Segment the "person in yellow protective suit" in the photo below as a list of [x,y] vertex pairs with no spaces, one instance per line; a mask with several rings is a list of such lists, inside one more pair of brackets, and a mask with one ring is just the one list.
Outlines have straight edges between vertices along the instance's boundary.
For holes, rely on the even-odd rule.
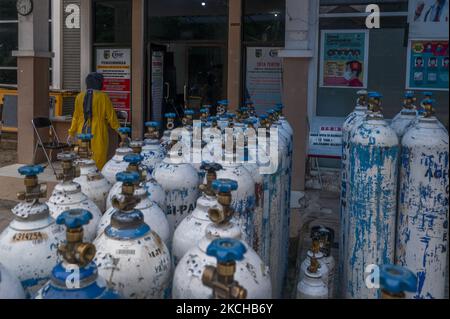
[[113,129],[117,131],[120,126],[115,110],[113,108],[112,103],[109,97],[106,93],[101,91],[103,84],[103,76],[98,73],[92,73],[87,76],[86,80],[87,90],[81,93],[76,97],[75,106],[71,127],[69,130],[69,143],[73,141],[76,136],[81,133],[89,133],[93,134],[93,138],[91,142],[91,149],[93,154],[92,158],[96,163],[98,169],[101,170],[107,161],[107,154],[109,142],[108,129],[108,125]]

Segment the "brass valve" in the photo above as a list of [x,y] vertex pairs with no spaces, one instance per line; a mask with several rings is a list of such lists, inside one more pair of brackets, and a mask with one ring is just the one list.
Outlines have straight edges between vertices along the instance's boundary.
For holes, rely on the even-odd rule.
[[320,268],[320,264],[317,259],[315,254],[314,252],[312,258],[311,256],[311,261],[310,266],[306,269],[311,273],[317,273],[318,269]]
[[193,124],[193,118],[194,114],[195,114],[193,110],[186,109],[184,113],[184,117],[182,118],[182,122],[183,126],[192,126]]
[[245,299],[247,296],[247,290],[243,287],[233,278],[236,271],[236,261],[242,260],[247,248],[238,240],[224,238],[215,240],[207,247],[207,255],[216,257],[217,261],[217,267],[211,266],[206,266],[203,272],[202,279],[202,283],[213,290],[213,299]]
[[357,100],[357,105],[360,106],[364,107],[367,106],[368,98],[368,92],[365,90],[361,90],[357,92],[358,97]]
[[329,256],[331,253],[331,247],[334,241],[334,230],[328,227],[326,227],[319,225],[321,226],[316,226],[312,228],[311,233],[311,238],[318,238],[319,242],[320,250],[325,256]]
[[147,131],[144,135],[145,139],[150,139],[157,140],[160,138],[159,127],[160,124],[157,122],[149,122],[145,123],[147,130]]
[[75,153],[71,152],[62,152],[57,155],[57,159],[62,162],[62,166],[63,172],[62,174],[58,174],[57,177],[58,180],[62,180],[64,182],[68,182],[80,176],[80,169],[79,167],[74,165],[74,161],[77,159],[77,155]]
[[217,179],[217,171],[221,170],[222,168],[223,167],[219,164],[213,163],[203,163],[200,168],[206,171],[206,184],[203,184],[199,186],[200,191],[204,193],[209,196],[214,196],[215,192],[212,187],[212,183]]
[[375,92],[371,92],[373,93],[369,93],[368,98],[369,96],[368,107],[369,111],[376,114],[381,114],[382,110],[383,110],[382,106],[381,97],[383,97],[379,94]]
[[118,130],[121,141],[120,140],[119,147],[121,148],[128,147],[128,146],[130,142],[129,134],[131,133],[131,129],[128,127],[122,127]]
[[422,115],[426,118],[428,118],[432,117],[435,113],[433,106],[434,101],[431,99],[426,99],[421,102],[421,106],[424,110],[424,114]]
[[238,184],[236,181],[227,179],[218,179],[212,182],[212,189],[216,192],[217,200],[221,207],[215,208],[210,208],[208,211],[208,215],[212,222],[219,224],[227,222],[232,218],[234,214],[234,210],[231,206],[232,200],[232,196],[231,192],[238,190]]
[[413,92],[407,91],[409,92],[406,92],[403,102],[403,107],[406,109],[413,110],[416,108],[414,104],[416,102],[416,98],[413,96]]
[[135,190],[135,186],[139,180],[139,174],[136,172],[121,172],[116,175],[117,182],[122,182],[122,191],[121,195],[112,197],[112,205],[113,207],[122,211],[129,211],[133,210],[140,201],[140,199],[134,195]]
[[78,137],[79,141],[79,145],[75,146],[74,149],[74,153],[76,153],[80,159],[90,159],[92,155],[91,148],[91,141],[93,137],[92,134],[79,134]]
[[28,201],[38,200],[40,198],[46,198],[47,194],[47,184],[43,183],[39,184],[37,175],[43,172],[45,170],[40,166],[25,166],[18,169],[21,175],[25,176],[24,180],[25,190],[24,192],[18,192],[17,197],[19,200]]
[[83,225],[86,225],[92,218],[92,214],[86,210],[78,209],[70,210],[63,213],[57,218],[57,224],[65,224],[67,228],[66,233],[66,243],[58,245],[58,252],[63,258],[67,262],[71,264],[75,264],[81,267],[88,265],[94,258],[96,253],[96,249],[94,245],[90,243],[83,243],[83,237],[84,233],[83,229]]

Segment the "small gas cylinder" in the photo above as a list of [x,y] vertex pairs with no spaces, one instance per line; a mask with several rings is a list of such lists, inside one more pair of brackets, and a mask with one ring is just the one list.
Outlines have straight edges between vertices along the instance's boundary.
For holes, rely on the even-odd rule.
[[311,262],[305,271],[303,278],[300,281],[297,286],[297,299],[329,299],[329,293],[327,285],[322,278],[323,274],[319,270],[321,266],[318,260],[314,254],[311,258]]
[[53,266],[56,262],[56,249],[58,244],[64,240],[64,233],[62,228],[55,224],[55,220],[50,217],[48,207],[46,204],[40,202],[38,198],[45,198],[47,192],[46,185],[42,185],[38,183],[37,175],[43,172],[42,166],[25,166],[18,169],[21,175],[25,176],[24,182],[26,190],[18,194],[18,199],[23,201],[11,209],[14,215],[14,219],[4,231],[0,234],[0,262],[15,276],[20,280],[28,295],[32,295],[48,281]]
[[141,154],[144,158],[142,164],[148,168],[150,174],[159,163],[164,159],[165,155],[165,149],[161,145],[159,139],[159,135],[160,123],[158,122],[152,121],[150,122],[146,122],[145,125],[147,129],[147,133],[145,135],[144,145],[143,145]]
[[369,93],[369,113],[365,121],[351,132],[349,156],[349,172],[348,185],[351,192],[348,201],[349,208],[348,225],[347,257],[345,261],[347,265],[346,281],[345,286],[347,298],[375,299],[379,297],[379,291],[369,288],[366,284],[365,272],[373,265],[393,263],[395,250],[395,230],[397,203],[398,163],[400,152],[399,140],[394,130],[386,123],[381,112],[381,95],[377,93]]
[[[220,238],[229,238],[241,240],[242,236],[241,228],[238,226],[233,218],[234,211],[231,205],[232,201],[232,192],[239,188],[235,181],[224,179],[219,179],[213,182],[212,186],[216,193],[218,203],[209,209],[208,213],[210,218],[213,222],[206,228],[205,235],[196,246],[190,249],[179,262],[174,273],[172,294],[175,299],[203,299],[211,297],[211,290],[202,284],[202,278],[205,267],[209,265],[213,266],[216,262],[215,258],[207,255],[207,249],[213,240]],[[267,267],[253,249],[244,242],[247,252],[242,260],[237,261],[235,279],[247,290],[249,299],[267,299],[272,297],[272,290],[269,271]]]
[[340,295],[345,296],[345,291],[346,274],[348,273],[347,254],[347,242],[350,235],[348,232],[348,222],[349,210],[348,201],[351,190],[348,186],[349,170],[349,161],[350,139],[352,131],[360,125],[364,120],[368,110],[367,106],[368,94],[367,90],[361,90],[357,92],[358,96],[356,106],[353,112],[346,117],[342,127],[342,150],[341,173],[340,215],[340,225],[339,248],[339,279]]
[[63,260],[53,268],[51,279],[36,295],[36,299],[118,299],[119,295],[114,291],[108,288],[105,279],[98,275],[97,267],[93,260],[96,250],[95,246],[90,243],[83,243],[83,226],[89,223],[92,218],[92,214],[89,211],[78,209],[63,212],[57,219],[57,223],[61,225],[63,224],[67,227],[66,240],[66,244],[58,246],[58,251],[61,255]]
[[417,278],[415,274],[407,268],[396,265],[381,265],[379,272],[380,277],[381,299],[405,299],[405,292],[415,292],[417,285]]
[[416,108],[414,104],[416,100],[414,96],[414,92],[408,90],[405,94],[403,104],[403,108],[393,119],[390,125],[394,130],[397,134],[400,139],[402,138],[404,134],[411,125],[415,122],[417,115]]
[[9,271],[0,263],[0,299],[25,299],[25,293],[23,288],[19,280]]
[[206,184],[200,185],[200,189],[202,192],[202,196],[197,201],[196,207],[193,212],[180,222],[174,233],[173,240],[172,254],[175,266],[189,249],[196,246],[203,237],[205,233],[206,228],[211,222],[208,215],[208,209],[217,204],[214,190],[212,188],[212,184],[217,178],[217,171],[222,169],[221,165],[212,163],[203,163],[201,168],[207,172],[206,177]]
[[165,203],[166,207],[163,209],[167,215],[169,222],[171,233],[172,235],[176,228],[183,219],[194,210],[198,194],[199,179],[196,171],[191,164],[185,162],[182,156],[181,156],[172,148],[167,157],[157,166],[152,175],[157,182],[161,185],[165,192]]
[[[138,154],[127,154],[124,159],[130,165],[127,169],[128,172],[134,172],[138,174],[139,178],[138,184],[134,186],[134,196],[139,200],[136,206],[137,210],[141,211],[144,217],[144,222],[150,226],[152,230],[156,232],[167,245],[170,246],[171,238],[169,224],[165,214],[158,205],[151,201],[143,185],[145,182],[145,176],[142,176],[142,171],[140,171],[139,166],[142,159],[142,156]],[[111,219],[116,210],[114,207],[110,207],[103,216],[98,226],[97,235],[100,236],[111,222]],[[119,187],[119,191],[109,195],[108,197],[112,205],[117,197],[121,195],[125,196],[123,183],[119,181],[114,185]]]
[[299,277],[300,281],[304,278],[306,274],[309,266],[311,266],[313,258],[314,260],[315,258],[319,265],[318,264],[317,272],[320,273],[322,279],[328,290],[329,274],[329,269],[327,265],[326,266],[326,261],[324,255],[320,250],[320,238],[317,236],[313,237],[312,245],[311,249],[307,251],[307,256],[301,264]]
[[323,255],[323,261],[327,266],[329,271],[327,284],[329,293],[329,297],[331,300],[334,296],[335,267],[335,260],[331,253],[332,244],[334,243],[334,230],[328,227],[320,226],[316,226],[311,229],[312,238],[317,235],[319,238],[320,246],[320,250]]
[[234,278],[237,266],[236,261],[242,261],[247,250],[246,246],[238,240],[230,238],[221,238],[213,241],[207,248],[206,254],[217,259],[217,266],[205,266],[202,277],[202,283],[206,286],[212,289],[212,299],[223,299],[227,300],[232,299],[245,299],[247,296],[247,290],[242,286]]
[[116,210],[112,216],[110,224],[94,243],[97,248],[96,256],[94,260],[98,266],[100,275],[107,279],[108,285],[116,289],[122,297],[129,299],[160,299],[166,296],[170,280],[171,268],[171,260],[169,250],[157,233],[152,230],[149,225],[145,223],[143,213],[136,208],[139,199],[134,196],[135,185],[139,180],[139,174],[135,172],[122,172],[117,175],[117,180],[123,183],[123,194],[113,199]]
[[64,152],[59,154],[58,155],[58,160],[62,161],[63,174],[58,175],[58,179],[62,181],[55,186],[52,195],[46,203],[49,207],[50,215],[55,219],[63,212],[72,209],[76,209],[78,208],[85,209],[92,213],[93,217],[92,221],[86,226],[84,234],[86,241],[92,241],[96,235],[96,229],[102,215],[102,213],[92,200],[89,199],[81,190],[81,186],[73,181],[74,178],[79,177],[79,170],[75,167],[73,162],[76,158],[76,154],[72,152]]
[[402,140],[402,152],[400,172],[400,187],[397,228],[396,263],[409,269],[415,273],[418,279],[417,290],[413,293],[407,293],[408,298],[440,299],[445,298],[445,279],[448,259],[448,223],[449,201],[449,135],[433,114],[433,100],[425,99],[421,104],[425,112],[416,125],[407,130]]
[[124,162],[123,159],[125,155],[132,153],[132,149],[129,146],[130,139],[129,138],[129,134],[131,133],[131,129],[128,127],[120,127],[119,130],[121,141],[118,148],[116,150],[115,154],[111,160],[106,163],[102,170],[102,174],[112,185],[116,182],[115,178],[117,173],[121,172],[126,170],[128,163]]
[[80,176],[74,179],[74,182],[80,184],[82,192],[97,205],[97,206],[103,213],[106,209],[106,199],[112,185],[101,173],[96,166],[95,161],[91,159],[92,154],[90,150],[90,145],[93,135],[91,134],[79,134],[78,137],[80,141],[80,145],[76,148],[76,152],[79,158],[74,163],[80,168]]

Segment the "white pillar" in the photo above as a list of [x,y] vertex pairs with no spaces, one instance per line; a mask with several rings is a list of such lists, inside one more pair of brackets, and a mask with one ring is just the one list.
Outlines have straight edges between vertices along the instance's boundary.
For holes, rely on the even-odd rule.
[[92,6],[92,0],[81,0],[80,17],[80,22],[81,26],[80,35],[81,39],[80,48],[80,86],[81,90],[85,90],[86,88],[85,80],[87,76],[91,71],[92,67],[92,56],[96,53],[92,51],[92,33],[93,35],[92,26],[92,17],[93,13]]

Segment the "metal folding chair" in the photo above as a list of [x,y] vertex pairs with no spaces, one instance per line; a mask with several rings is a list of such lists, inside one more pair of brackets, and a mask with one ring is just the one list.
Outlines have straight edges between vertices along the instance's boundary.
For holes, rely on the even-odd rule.
[[[69,145],[66,143],[61,143],[58,137],[55,129],[52,123],[49,118],[40,117],[32,119],[32,125],[35,132],[37,136],[37,139],[33,155],[33,164],[35,164],[36,154],[39,147],[41,147],[48,162],[48,163],[52,168],[55,175],[56,175],[56,171],[53,165],[52,160],[52,155],[54,150],[63,150],[69,148]],[[43,129],[48,129],[49,137],[49,142],[44,142],[39,131]],[[49,151],[49,154],[46,152]]]

